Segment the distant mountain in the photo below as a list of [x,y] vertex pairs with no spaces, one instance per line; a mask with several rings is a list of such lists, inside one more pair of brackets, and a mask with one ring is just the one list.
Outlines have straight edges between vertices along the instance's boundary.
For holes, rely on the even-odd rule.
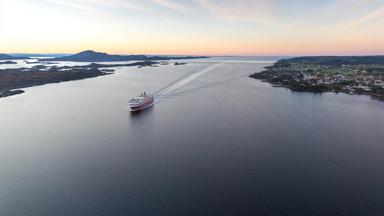
[[[176,60],[189,59],[206,58],[208,57],[198,56],[163,56],[157,56],[135,55],[110,55],[106,53],[91,51],[93,50],[88,50],[72,55],[66,56],[48,59],[50,61],[62,61],[85,62],[104,62],[127,61],[147,61],[170,60]],[[44,61],[43,59],[39,61]]]
[[9,55],[7,54],[0,54],[0,60],[17,60],[24,59],[28,59],[28,57],[17,56],[19,57]]

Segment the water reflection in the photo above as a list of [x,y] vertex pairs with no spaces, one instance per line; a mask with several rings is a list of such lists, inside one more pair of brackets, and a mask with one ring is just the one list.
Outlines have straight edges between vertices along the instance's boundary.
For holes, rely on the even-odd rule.
[[[247,215],[383,215],[384,192],[380,189],[384,180],[384,147],[381,143],[384,139],[384,103],[371,100],[367,97],[328,93],[324,94],[296,93],[251,79],[246,76],[268,65],[256,61],[252,63],[226,63],[213,67],[220,60],[216,59],[211,66],[208,59],[203,63],[188,61],[188,65],[180,66],[167,65],[156,68],[122,68],[113,75],[78,81],[28,88],[25,95],[0,101],[0,174],[0,216],[20,216],[60,215],[83,216],[128,215],[132,216],[151,215]],[[129,112],[126,100],[145,90],[157,90],[173,83],[156,105],[139,112]],[[195,72],[199,75],[189,75]]]

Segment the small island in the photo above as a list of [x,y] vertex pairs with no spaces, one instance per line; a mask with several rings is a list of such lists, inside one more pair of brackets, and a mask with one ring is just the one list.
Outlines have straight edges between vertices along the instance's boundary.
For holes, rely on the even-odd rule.
[[285,87],[294,91],[317,92],[315,93],[328,92],[341,92],[349,94],[357,94],[370,95],[372,98],[384,101],[384,56],[329,56],[325,57],[300,57],[280,60],[270,67],[266,67],[264,71],[250,75],[250,77],[271,83],[279,87]]
[[4,90],[6,91],[1,91],[0,94],[0,98],[11,96],[24,93],[26,91],[20,90]]
[[174,65],[177,66],[182,65],[186,65],[188,63],[180,62],[175,62]]
[[146,67],[160,64],[158,62],[150,61],[144,61],[142,62],[137,62],[129,64],[98,64],[94,63],[83,66],[66,66],[60,67],[54,66],[38,65],[28,68],[0,69],[0,98],[23,93],[23,90],[15,90],[17,89],[52,83],[56,83],[96,77],[111,74],[115,70],[107,68],[120,67],[128,67],[135,66]]
[[58,62],[54,62],[40,61],[24,61],[24,63],[29,64],[40,64],[49,65],[58,64]]
[[0,61],[0,65],[6,65],[13,64],[17,64],[17,62],[11,61]]

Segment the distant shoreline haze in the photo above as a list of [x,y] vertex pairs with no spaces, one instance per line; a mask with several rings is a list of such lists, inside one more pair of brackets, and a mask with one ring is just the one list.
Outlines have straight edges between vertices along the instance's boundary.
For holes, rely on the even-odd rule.
[[[198,55],[166,54],[116,54],[112,53],[112,54],[90,50],[86,50],[78,53],[0,53],[0,60],[10,60],[31,58],[46,57],[52,57],[56,58],[65,57],[76,55],[83,53],[91,52],[99,54],[105,54],[111,56],[118,56],[127,57],[138,56],[155,57],[159,57],[174,58],[172,57],[181,58],[202,58],[217,57],[221,58],[228,57],[238,57],[242,58],[263,57],[267,58],[269,57],[273,58],[286,59],[298,57],[362,57],[367,56],[365,57],[378,56],[384,56],[384,54],[379,53],[375,54],[362,54],[340,55],[329,54],[319,55],[315,54],[293,55],[234,55],[230,54],[226,55]],[[13,58],[5,58],[4,55],[10,56]]]
[[[51,55],[51,56],[44,54],[32,54],[35,58],[40,57],[54,57],[49,59],[49,61],[62,61],[83,62],[98,62],[129,61],[147,61],[170,60],[178,60],[191,59],[206,58],[210,58],[205,56],[160,56],[138,55],[111,55],[106,53],[93,51],[94,50],[86,50],[72,55],[68,55],[56,54],[56,56]],[[23,56],[20,54],[14,56],[5,54],[0,54],[0,60],[10,60],[23,59],[27,59],[32,56]],[[40,61],[44,61],[47,59],[40,59]]]

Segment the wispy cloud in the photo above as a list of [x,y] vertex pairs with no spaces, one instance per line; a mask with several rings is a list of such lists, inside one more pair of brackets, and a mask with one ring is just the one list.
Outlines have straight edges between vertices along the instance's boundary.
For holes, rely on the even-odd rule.
[[254,22],[265,23],[269,21],[273,16],[273,5],[274,7],[273,1],[263,0],[254,1],[252,0],[241,0],[243,1],[237,0],[232,1],[226,0],[219,1],[213,0],[197,0],[203,8],[212,14],[221,18],[231,21],[249,21]]
[[[112,4],[117,7],[122,7],[126,9],[134,10],[143,12],[148,11],[148,7],[140,1],[136,1],[132,0],[131,1],[121,0],[109,0],[110,4]],[[92,0],[95,1],[101,2],[105,2],[107,1],[101,0]]]
[[172,0],[154,0],[152,1],[161,6],[180,12],[190,12],[191,10],[191,8],[189,8],[182,4],[177,2],[178,1]]
[[333,4],[330,6],[337,9],[344,8],[353,6],[355,7],[359,7],[363,6],[372,5],[372,4],[377,2],[377,0],[335,0],[334,4]]
[[360,16],[375,10],[383,5],[381,0],[335,0],[334,4],[330,4],[326,13],[328,13],[335,16],[343,16],[349,18],[349,16]]
[[355,27],[379,20],[383,22],[381,23],[384,24],[384,6],[367,14],[357,18],[354,20],[350,21],[345,24],[345,27],[350,27],[348,28]]
[[44,1],[55,5],[73,8],[76,9],[97,9],[95,8],[102,9],[114,9],[119,8],[132,10],[139,11],[146,11],[148,8],[141,2],[143,1],[133,0],[129,1],[123,0],[44,0]]
[[90,7],[85,4],[75,0],[76,1],[72,0],[67,1],[63,0],[43,0],[46,2],[55,5],[67,7],[78,9],[90,9]]

